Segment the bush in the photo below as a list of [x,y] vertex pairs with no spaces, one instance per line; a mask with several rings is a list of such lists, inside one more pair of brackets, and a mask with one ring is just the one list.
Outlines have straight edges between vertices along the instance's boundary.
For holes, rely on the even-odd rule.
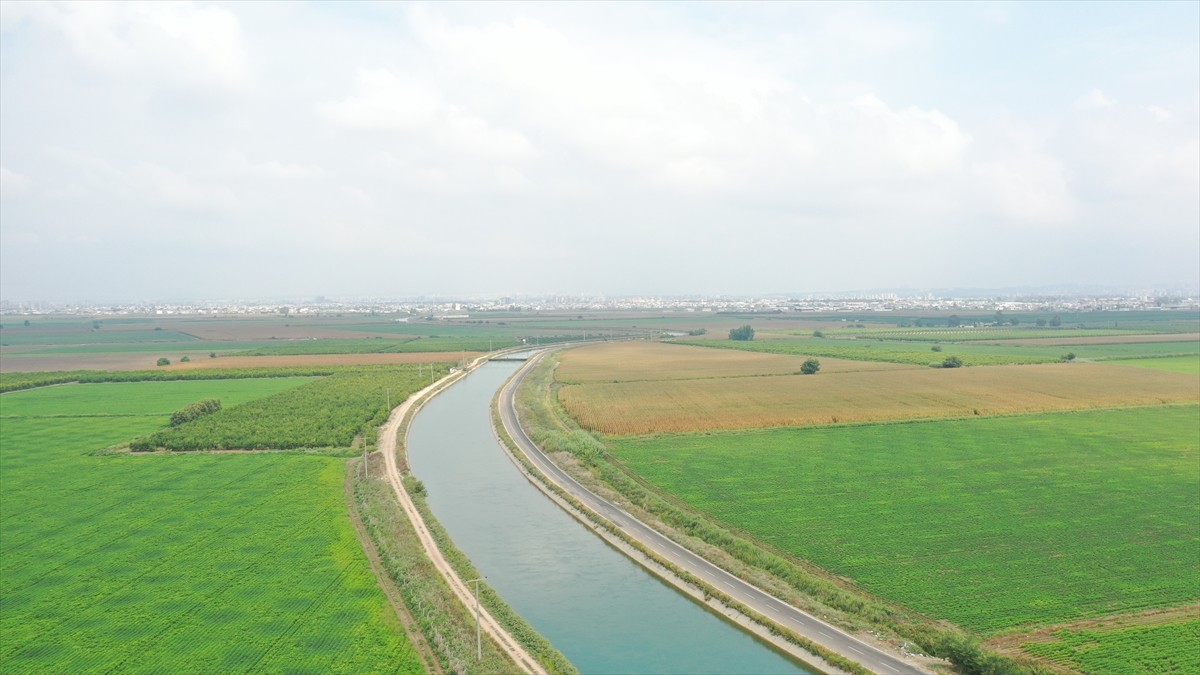
[[808,358],[802,365],[800,373],[807,375],[816,374],[820,368],[820,364],[818,360],[814,358]]
[[1075,360],[1076,356],[1074,352],[1069,352],[1061,357],[1062,360],[1068,362]]
[[934,345],[931,347],[931,351],[936,352],[941,352],[943,348],[939,345]]
[[755,331],[751,326],[747,324],[729,331],[729,339],[739,341],[748,341],[753,340]]
[[815,338],[822,338],[824,337],[824,333],[820,330],[816,330],[811,334]]
[[962,360],[958,357],[953,355],[946,358],[942,363],[942,368],[958,368],[963,366]]
[[190,357],[186,355],[180,359],[181,364],[183,362],[190,362]]
[[170,426],[179,426],[203,416],[218,412],[222,407],[221,402],[216,399],[206,399],[188,405],[176,411],[171,415]]
[[160,366],[166,366],[170,364],[170,360],[164,357],[160,357],[157,361],[157,365]]

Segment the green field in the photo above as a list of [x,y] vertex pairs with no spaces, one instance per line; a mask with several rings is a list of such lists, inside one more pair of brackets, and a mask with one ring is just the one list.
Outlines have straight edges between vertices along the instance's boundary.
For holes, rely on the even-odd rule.
[[1200,356],[1177,356],[1175,357],[1167,357],[1136,359],[1123,359],[1111,360],[1113,364],[1132,366],[1189,374],[1200,377]]
[[1192,340],[1177,342],[1055,346],[978,344],[974,343],[944,343],[937,345],[942,350],[934,352],[931,344],[913,341],[822,339],[770,339],[747,341],[717,340],[679,340],[685,344],[759,352],[888,362],[918,365],[936,365],[951,354],[960,357],[966,366],[1048,363],[1059,361],[1068,353],[1074,353],[1078,359],[1151,358],[1169,356],[1200,355],[1200,341]]
[[823,331],[826,337],[837,338],[887,339],[892,340],[936,342],[940,341],[949,342],[1043,338],[1086,338],[1151,334],[1146,330],[1091,329],[1065,329],[1025,326],[968,328],[944,327],[902,328],[879,327],[834,329]]
[[[5,415],[0,443],[0,597],[0,670],[7,672],[420,672],[421,666],[373,576],[345,514],[343,489],[345,462],[321,456],[277,454],[239,455],[92,455],[95,451],[165,426],[164,409],[198,398],[222,398],[229,402],[267,393],[265,387],[295,386],[295,380],[219,381],[69,386],[5,394],[1,400]],[[103,398],[91,404],[77,393],[102,387],[129,389],[119,400],[124,416],[83,417],[108,409]]]
[[1195,405],[959,420],[604,439],[614,457],[664,491],[775,548],[850,579],[872,594],[982,634],[1192,602],[1200,597],[1200,411]]
[[1054,632],[1055,641],[1027,643],[1022,646],[1024,650],[1060,665],[1070,667],[1086,673],[1136,674],[1153,675],[1200,673],[1200,619],[1181,622],[1157,625],[1124,627],[1112,630],[1063,630]]
[[95,416],[147,415],[154,416],[168,416],[174,411],[190,403],[207,397],[217,386],[220,390],[220,401],[228,408],[311,382],[311,378],[261,378],[257,379],[231,380],[216,384],[212,381],[132,382],[67,385],[30,390],[17,395],[0,396],[0,417]]

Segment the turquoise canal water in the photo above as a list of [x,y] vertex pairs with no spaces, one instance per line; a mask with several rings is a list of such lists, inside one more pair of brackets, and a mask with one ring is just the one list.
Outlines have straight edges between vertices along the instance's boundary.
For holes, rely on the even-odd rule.
[[561,510],[521,475],[496,442],[491,429],[490,404],[496,391],[521,363],[489,363],[432,400],[418,413],[409,431],[408,452],[413,474],[426,485],[430,507],[455,542],[506,601],[585,673],[746,673],[763,674],[808,672],[756,639],[714,615],[641,568]]

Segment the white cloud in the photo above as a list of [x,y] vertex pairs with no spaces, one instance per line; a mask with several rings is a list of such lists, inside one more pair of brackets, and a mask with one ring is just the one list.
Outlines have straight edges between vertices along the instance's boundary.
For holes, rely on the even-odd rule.
[[33,182],[29,178],[22,174],[0,165],[0,194],[4,194],[11,196],[16,193],[23,192],[29,189]]
[[[268,276],[279,286],[350,283],[297,269],[377,269],[414,244],[439,262],[412,261],[402,273],[425,284],[411,292],[474,291],[499,275],[536,290],[568,277],[593,290],[654,290],[658,280],[723,292],[914,282],[912,261],[953,240],[962,275],[930,282],[951,284],[969,277],[996,242],[1028,237],[1134,239],[1133,228],[1148,228],[1164,240],[1192,242],[1200,219],[1200,100],[1194,60],[1178,59],[1160,71],[1070,48],[1071,36],[1024,43],[1029,20],[1017,6],[998,5],[1005,27],[987,22],[988,6],[933,16],[901,5],[735,4],[220,4],[61,4],[0,2],[3,102],[0,112],[0,175],[5,193],[1,274],[9,293],[14,279],[65,285],[19,265],[44,256],[45,242],[99,236],[95,259],[127,261],[147,254],[135,244],[163,227],[205,233],[180,256],[230,255],[261,247],[282,247],[279,266],[244,277],[251,288]],[[814,259],[793,275],[796,246],[855,251],[855,263]],[[751,274],[708,277],[726,258],[761,260]],[[492,249],[512,252],[529,270],[490,266]],[[436,254],[468,240],[481,242],[481,253],[445,258]],[[1041,267],[994,268],[1018,284]],[[1104,37],[1077,20],[1072,29],[1097,45]],[[1192,42],[1151,54],[1191,54]],[[1063,89],[1062,81],[1094,83],[1096,89]],[[635,271],[611,282],[616,266]],[[19,238],[36,231],[42,244]],[[666,248],[677,252],[651,265]]]
[[1041,224],[1064,223],[1076,213],[1075,204],[1067,184],[1065,166],[1056,158],[1028,149],[1020,149],[997,161],[983,161],[971,167],[976,184],[990,204],[1010,222]]
[[517,131],[496,127],[485,119],[457,105],[447,103],[431,83],[424,83],[412,78],[402,78],[384,69],[358,71],[355,80],[355,93],[341,100],[327,101],[317,106],[318,111],[336,124],[351,128],[407,132],[421,138],[428,138],[463,155],[515,161],[532,156],[535,152],[530,141]]
[[86,67],[114,77],[135,73],[152,77],[159,84],[177,87],[240,87],[247,83],[249,75],[243,52],[239,22],[231,11],[217,6],[203,6],[188,2],[95,2],[63,2],[5,3],[24,5],[18,17],[61,36]]
[[1080,99],[1080,104],[1085,107],[1090,108],[1110,108],[1117,104],[1107,96],[1098,88],[1093,88],[1087,95]]

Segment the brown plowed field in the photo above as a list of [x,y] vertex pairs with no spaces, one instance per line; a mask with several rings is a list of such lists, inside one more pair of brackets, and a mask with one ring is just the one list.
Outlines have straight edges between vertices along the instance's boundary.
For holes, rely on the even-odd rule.
[[924,368],[873,372],[827,372],[814,375],[603,383],[564,386],[558,393],[565,408],[583,427],[611,434],[638,434],[968,416],[1175,403],[1200,401],[1200,381],[1186,374],[1085,363],[941,369]]
[[[619,342],[573,349],[564,353],[555,375],[558,382],[570,383],[615,382],[743,377],[795,374],[799,372],[806,357],[731,350],[717,350],[701,347],[650,342]],[[920,366],[826,358],[820,358],[821,371],[830,373],[860,371],[909,370]]]

